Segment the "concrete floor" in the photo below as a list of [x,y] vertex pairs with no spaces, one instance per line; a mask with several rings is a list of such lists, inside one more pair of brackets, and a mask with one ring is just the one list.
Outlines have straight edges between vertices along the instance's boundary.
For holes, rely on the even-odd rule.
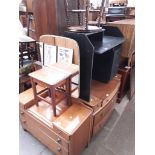
[[[129,102],[128,98],[125,96],[121,102],[120,104],[117,104],[110,118],[101,131],[94,137],[89,145],[89,147],[85,149],[82,153],[82,155],[134,155],[135,153],[135,105],[134,98]],[[19,125],[20,129],[19,130],[19,155],[54,155],[47,147],[42,144],[35,138],[30,134],[22,129],[21,125]]]

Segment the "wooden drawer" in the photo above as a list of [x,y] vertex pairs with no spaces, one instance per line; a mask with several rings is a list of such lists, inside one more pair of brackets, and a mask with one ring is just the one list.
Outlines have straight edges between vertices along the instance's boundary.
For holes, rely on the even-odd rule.
[[94,113],[99,110],[102,106],[102,102],[101,102],[97,104],[95,104],[97,105],[92,107],[93,111],[93,113]]
[[63,130],[58,129],[53,123],[53,131],[58,135],[68,141],[70,140],[70,136],[62,131]]
[[107,95],[106,99],[103,100],[102,104],[103,108],[109,101],[113,99],[114,95],[115,97],[117,93],[120,85],[118,85],[111,94],[107,94],[106,97]]
[[[57,155],[69,155],[68,150],[64,149],[61,145],[55,142],[46,132],[39,128],[37,128],[32,125],[30,127],[28,124],[29,128],[28,126],[28,131],[30,131],[32,135],[36,137],[38,139],[51,150]],[[30,123],[29,121],[28,123]]]
[[93,130],[93,136],[97,134],[102,128],[103,126],[111,115],[113,110],[114,109],[110,109],[105,115],[102,119],[98,124],[94,125]]
[[112,109],[113,109],[115,102],[116,104],[117,96],[117,92],[114,97],[108,102],[110,103],[107,103],[107,105],[101,109],[98,113],[95,114],[94,119],[94,126],[103,119],[103,118],[108,112],[109,111]]
[[19,115],[20,121],[22,126],[25,131],[27,127],[26,120],[24,113],[24,111],[20,110]]
[[60,145],[62,147],[67,151],[69,148],[69,143],[66,141],[61,137],[53,132],[51,128],[50,130],[49,127],[48,127],[44,124],[29,114],[22,111],[20,111],[20,115],[22,123],[24,120],[24,126],[25,124],[27,128],[31,130],[32,129],[33,131],[33,128],[38,129],[42,132],[46,133],[46,135],[50,138],[56,143]]
[[90,96],[90,102],[85,101],[79,98],[78,99],[78,100],[89,107],[93,110],[93,114],[94,113],[99,110],[102,106],[102,99],[92,96]]

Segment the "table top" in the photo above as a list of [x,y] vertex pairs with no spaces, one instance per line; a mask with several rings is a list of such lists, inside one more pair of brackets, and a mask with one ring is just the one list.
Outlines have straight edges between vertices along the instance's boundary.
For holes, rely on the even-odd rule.
[[55,63],[55,64],[47,66],[44,66],[43,68],[33,72],[28,75],[33,78],[43,82],[52,86],[53,85],[54,85],[66,79],[67,78],[68,78],[75,73],[76,73],[80,70],[79,69],[78,65],[62,63]]

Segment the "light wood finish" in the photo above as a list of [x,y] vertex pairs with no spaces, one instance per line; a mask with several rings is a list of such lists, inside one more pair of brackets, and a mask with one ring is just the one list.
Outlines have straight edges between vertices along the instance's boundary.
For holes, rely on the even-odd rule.
[[96,135],[102,128],[103,124],[104,125],[111,115],[115,105],[117,98],[118,92],[120,85],[121,79],[121,75],[117,74],[116,75],[112,80],[107,83],[103,83],[93,80],[92,81],[91,94],[91,98],[90,102],[87,102],[80,99],[79,100],[84,103],[89,107],[92,108],[93,112],[93,121],[92,132],[92,136]]
[[73,49],[73,64],[79,65],[79,48],[78,43],[74,40],[69,38],[53,35],[44,35],[40,36],[40,37],[39,41],[44,43],[45,44],[56,46],[64,47],[65,48],[69,48]]
[[58,62],[52,65],[48,65],[49,68],[55,68],[63,72],[65,72],[71,75],[72,76],[73,76],[78,73],[79,73],[79,66],[74,64],[65,63],[61,62]]
[[50,65],[50,67],[46,67],[30,74],[32,85],[34,93],[34,96],[36,104],[37,104],[38,98],[40,98],[39,94],[36,93],[35,82],[48,88],[49,94],[51,97],[51,102],[48,103],[52,104],[55,115],[56,115],[56,104],[59,102],[56,102],[55,95],[55,89],[59,86],[63,86],[64,83],[65,85],[66,91],[68,104],[70,104],[70,96],[71,92],[77,89],[78,87],[72,90],[71,89],[71,83],[72,79],[75,75],[79,74],[79,67],[77,66],[79,64],[79,48],[77,42],[72,39],[69,39],[69,38],[52,35],[44,35],[40,36],[40,42],[42,42],[45,44],[52,45],[56,46],[69,48],[73,49],[73,63],[77,65],[69,64],[59,63],[53,64],[55,65]]
[[102,128],[111,115],[113,110],[116,103],[117,97],[117,91],[116,93],[112,98],[111,100],[106,103],[107,104],[101,107],[100,108],[99,110],[94,113],[93,114],[93,125],[92,136],[95,136]]
[[66,79],[71,74],[66,73],[68,72],[58,70],[57,68],[52,67],[48,68],[50,67],[43,67],[43,68],[33,72],[29,74],[29,76],[39,80],[40,81],[49,85],[55,85],[60,82]]
[[135,50],[135,19],[127,19],[123,20],[117,21],[107,23],[107,25],[114,26],[118,27],[123,34],[125,39],[125,41],[122,46],[121,52],[121,56],[127,58],[129,58]]
[[[80,103],[78,104],[76,104],[70,108],[61,115],[61,117],[57,118],[53,123],[54,127],[55,127],[61,130],[62,131],[66,132],[68,135],[72,135],[77,129],[85,120],[85,118],[86,118],[90,115],[90,111],[86,108],[82,108],[84,107],[80,106]],[[75,103],[75,100],[74,101]]]
[[[34,99],[37,106],[38,104],[38,99],[41,99],[52,105],[54,114],[56,117],[56,106],[61,100],[66,99],[68,104],[70,105],[70,99],[71,89],[70,91],[71,86],[70,79],[69,80],[70,74],[64,71],[61,71],[55,67],[51,68],[47,67],[45,67],[41,69],[31,73],[29,75],[31,79],[32,86],[34,95]],[[46,87],[44,90],[45,91],[48,91],[50,99],[51,100],[47,100],[41,97],[40,95],[43,91],[37,92],[36,88],[36,84],[34,83],[36,83],[39,85]],[[57,100],[56,97],[56,91],[57,87],[62,87],[60,86],[65,86],[66,89],[60,92],[65,93],[65,95],[60,98],[62,99]]]
[[[74,40],[69,38],[53,35],[42,35],[39,40],[45,44],[61,47],[73,49],[73,62],[72,62],[73,64],[69,64],[57,63],[54,65],[53,66],[59,67],[59,68],[64,70],[68,72],[71,72],[71,76],[69,78],[70,81],[72,81],[72,85],[74,85],[73,89],[71,89],[71,92],[73,92],[79,88],[78,86],[79,78],[76,83],[77,83],[77,85],[73,84],[73,78],[78,75],[79,77],[79,70],[78,72],[79,68],[78,66],[80,63],[79,57],[80,59],[79,54],[79,48],[78,43]],[[74,63],[76,65],[73,65]]]
[[20,120],[23,128],[28,131],[45,145],[56,154],[59,155],[59,154],[66,155],[80,155],[82,150],[87,146],[90,140],[90,136],[92,129],[92,114],[92,110],[78,101],[74,99],[72,99],[72,105],[68,107],[62,103],[61,102],[58,106],[57,104],[57,110],[61,110],[58,116],[56,118],[53,114],[51,106],[43,101],[38,102],[39,106],[33,105],[27,109],[20,109]]
[[[119,88],[121,75],[117,74],[109,83],[106,84],[100,83],[100,86],[97,81],[92,82],[94,83],[92,90],[92,94],[95,99],[99,98],[99,102],[93,102],[87,103],[80,99],[71,98],[72,106],[65,105],[65,101],[61,101],[60,103],[56,105],[57,116],[54,116],[53,110],[51,105],[43,101],[39,101],[37,106],[36,104],[32,104],[26,109],[20,109],[20,118],[23,128],[27,130],[44,144],[56,154],[80,155],[82,150],[87,146],[89,142],[91,137],[96,135],[102,128],[102,127],[112,114],[113,109],[116,102],[118,90]],[[31,97],[33,92],[31,88]],[[29,101],[27,98],[27,104]],[[97,97],[94,95],[98,95]]]
[[71,84],[70,89],[71,89],[71,93],[72,93],[78,89],[78,84],[79,78],[78,80],[79,76],[78,78],[79,74],[79,66],[74,64],[70,64],[61,62],[57,62],[59,63],[56,63],[52,65],[48,65],[49,68],[55,68],[63,72],[65,72],[63,71],[67,72],[69,75],[70,73],[69,80]]
[[[31,88],[27,90],[21,93],[20,92],[19,98],[20,108],[25,109],[26,109],[33,105],[34,103],[34,97],[32,88]],[[37,85],[37,90],[40,91],[44,89],[45,88]]]
[[59,154],[68,155],[68,143],[60,137],[55,134],[52,130],[39,120],[35,118],[36,117],[32,115],[27,112],[25,112],[23,118],[23,120],[21,120],[22,125],[24,128],[24,129],[28,131],[35,137],[50,149],[55,153],[59,155]]
[[107,114],[109,110],[113,108],[115,103],[116,103],[117,97],[117,92],[109,102],[106,103],[109,103],[105,105],[93,114],[94,116],[94,126],[98,124],[98,122],[101,122],[99,121],[103,119],[103,118],[106,114],[106,112]]
[[93,131],[92,136],[95,136],[98,132],[102,130],[103,125],[104,125],[111,115],[113,110],[111,108],[102,119],[96,126],[93,126]]
[[99,107],[105,106],[112,98],[117,92],[120,86],[120,83],[121,77],[118,73],[112,80],[107,83],[103,83],[93,80],[92,79],[91,91],[90,102],[86,102],[86,101],[80,99],[81,101],[90,107],[93,108],[94,113],[95,112],[99,109],[101,108]]

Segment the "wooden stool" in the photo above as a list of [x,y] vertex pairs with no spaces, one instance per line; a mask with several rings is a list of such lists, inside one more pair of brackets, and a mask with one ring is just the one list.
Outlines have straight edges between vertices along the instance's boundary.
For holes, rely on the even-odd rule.
[[[56,116],[56,105],[62,101],[63,99],[67,99],[67,102],[69,106],[71,103],[70,97],[71,95],[71,87],[70,78],[71,74],[63,70],[59,70],[58,68],[54,67],[45,67],[41,69],[31,73],[29,75],[31,79],[32,86],[34,94],[34,99],[37,106],[38,106],[38,99],[40,99],[52,105],[53,109],[54,116]],[[50,98],[50,100],[48,100],[40,96],[40,94],[46,91],[47,91]],[[45,89],[39,92],[37,92],[36,87],[36,82],[39,86],[40,85],[45,87]],[[64,93],[65,95],[60,97],[60,99],[58,98],[56,98],[56,92]],[[60,86],[65,86],[65,90],[60,90],[56,88],[60,87],[62,87]]]

